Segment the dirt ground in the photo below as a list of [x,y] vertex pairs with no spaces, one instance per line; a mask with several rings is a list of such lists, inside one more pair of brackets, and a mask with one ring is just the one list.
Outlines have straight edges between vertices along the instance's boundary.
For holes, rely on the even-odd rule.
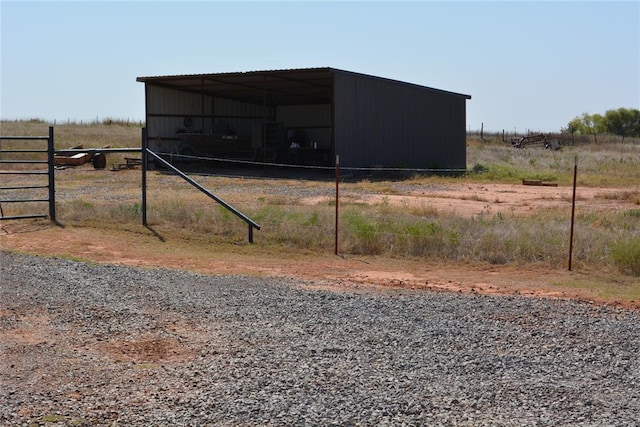
[[[350,200],[351,202],[374,203],[381,203],[385,201],[389,204],[415,206],[420,206],[465,217],[471,217],[483,214],[493,215],[499,212],[516,215],[527,215],[543,208],[565,208],[570,209],[574,190],[570,187],[538,185],[488,184],[447,184],[445,189],[429,190],[418,189],[401,195],[372,195]],[[607,210],[630,209],[639,207],[631,200],[625,199],[624,195],[628,190],[594,187],[578,188],[576,192],[576,208],[586,207],[591,210]],[[303,201],[304,203],[315,204],[327,201],[327,198],[312,198]]]
[[[472,265],[382,257],[299,253],[277,254],[246,247],[220,253],[194,254],[189,248],[167,243],[150,257],[149,245],[162,245],[152,231],[140,226],[139,237],[131,239],[131,230],[96,236],[96,230],[88,228],[71,228],[56,226],[46,221],[6,221],[0,225],[0,248],[37,254],[62,256],[99,262],[140,267],[163,267],[187,269],[214,274],[241,274],[296,277],[322,282],[317,286],[360,292],[404,292],[424,290],[505,295],[528,295],[536,297],[576,298],[640,308],[640,301],[620,303],[599,295],[597,290],[563,286],[560,284],[584,281],[608,281],[607,272],[584,271],[533,265],[520,266],[508,265]],[[468,216],[501,212],[523,215],[545,207],[571,206],[572,189],[568,187],[534,186],[495,184],[457,184],[438,191],[418,190],[408,194],[385,196],[387,202],[409,205],[425,205],[438,211]],[[577,198],[578,209],[587,207],[591,210],[637,209],[633,202],[613,194],[624,190],[598,188],[580,188]],[[363,196],[362,202],[380,202],[380,196]],[[305,203],[320,203],[322,199],[309,199]]]

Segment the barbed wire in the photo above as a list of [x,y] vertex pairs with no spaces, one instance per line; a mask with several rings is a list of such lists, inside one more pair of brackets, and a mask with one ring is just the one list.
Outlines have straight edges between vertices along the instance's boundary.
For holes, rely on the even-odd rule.
[[[188,155],[166,152],[161,152],[157,155],[167,156],[171,158],[184,159],[192,161],[205,161],[254,166],[259,167],[267,167],[297,169],[304,169],[322,171],[334,171],[336,166],[299,165],[287,163],[267,162],[263,162],[247,160]],[[441,173],[473,173],[481,176],[488,171],[474,171],[473,168],[407,168],[378,166],[362,167],[339,165],[340,171],[369,172],[376,172],[380,173],[389,172]],[[598,176],[623,178],[628,177],[640,176],[640,168],[638,174],[620,173],[586,170],[578,165],[579,174],[584,175],[590,175],[597,174]],[[558,172],[572,173],[572,167],[568,167]]]
[[[183,158],[188,160],[209,161],[215,161],[220,162],[259,166],[265,166],[285,168],[334,171],[336,168],[333,166],[327,166],[305,165],[284,163],[266,162],[262,162],[245,160],[198,156],[163,152],[158,153],[158,155],[165,156],[172,158]],[[410,168],[388,167],[377,166],[365,167],[356,167],[340,165],[339,170],[385,172],[383,171],[398,172],[467,172],[467,168]]]

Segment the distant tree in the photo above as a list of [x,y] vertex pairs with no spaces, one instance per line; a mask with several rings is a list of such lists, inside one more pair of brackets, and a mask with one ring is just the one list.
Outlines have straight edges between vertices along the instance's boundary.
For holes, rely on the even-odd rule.
[[640,138],[640,110],[638,109],[632,109],[631,112],[631,119],[632,123],[630,127],[631,127],[631,136]]
[[563,133],[570,133],[571,135],[572,145],[574,145],[575,141],[574,137],[575,133],[580,131],[581,123],[580,117],[576,117],[570,121],[565,128],[562,128],[561,131]]
[[634,109],[620,108],[616,110],[608,110],[605,114],[606,132],[623,137],[622,138],[623,144],[625,137],[640,137],[640,110]]
[[594,135],[594,141],[596,144],[598,143],[597,138],[598,133],[605,133],[606,129],[604,118],[601,114],[593,114],[583,113],[581,117],[581,121],[582,125],[581,133]]
[[626,137],[640,137],[640,110],[636,109],[620,108],[619,109],[606,111],[604,116],[600,114],[593,114],[585,113],[572,119],[561,131],[572,135],[572,144],[574,141],[574,134],[593,135],[595,143],[598,143],[597,136],[605,133],[613,135],[622,136],[622,143]]

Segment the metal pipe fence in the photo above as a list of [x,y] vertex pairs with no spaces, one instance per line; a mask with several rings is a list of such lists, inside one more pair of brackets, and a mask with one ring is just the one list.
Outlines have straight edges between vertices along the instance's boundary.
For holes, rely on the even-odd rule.
[[[16,203],[48,203],[48,215],[51,221],[56,221],[55,202],[54,154],[54,131],[53,127],[49,127],[49,134],[46,136],[0,136],[0,165],[6,164],[11,165],[28,165],[43,164],[47,165],[47,169],[43,171],[23,170],[18,169],[6,170],[0,170],[0,175],[20,175],[24,176],[47,175],[47,184],[40,184],[30,183],[27,185],[17,185],[0,187],[0,220],[35,218],[46,218],[47,214],[41,213],[33,213],[18,215],[5,215],[1,204]],[[3,149],[1,141],[17,141],[21,142],[30,141],[46,141],[47,145],[45,149]],[[47,189],[48,197],[44,198],[35,196],[16,198],[4,198],[5,191],[35,190],[37,189]],[[22,158],[18,159],[13,158],[9,159],[5,158],[14,156],[17,154],[33,154],[35,158],[39,154],[46,154],[46,160],[30,158],[26,159]]]

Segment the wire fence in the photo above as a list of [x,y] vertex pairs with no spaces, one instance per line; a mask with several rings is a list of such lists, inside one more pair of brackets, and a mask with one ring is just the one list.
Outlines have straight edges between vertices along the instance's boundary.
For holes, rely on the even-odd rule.
[[[237,165],[254,166],[260,168],[268,167],[275,168],[321,171],[335,171],[336,166],[324,166],[284,163],[264,162],[236,159],[209,157],[179,154],[167,152],[160,152],[159,155],[175,160],[197,161],[222,163],[232,165]],[[340,165],[340,171],[380,172],[426,173],[464,173],[468,170],[465,168],[407,168],[378,166],[362,167],[357,167]]]
[[[342,253],[407,255],[460,260],[478,260],[493,263],[524,262],[544,262],[556,266],[565,264],[570,249],[571,195],[569,188],[550,190],[563,192],[561,196],[555,195],[556,203],[533,214],[523,215],[513,211],[503,201],[480,196],[463,199],[447,196],[452,205],[460,201],[475,203],[475,211],[469,215],[462,215],[453,208],[442,209],[442,200],[436,202],[439,192],[458,189],[455,184],[433,184],[400,180],[387,182],[381,187],[372,186],[362,191],[357,185],[349,186],[340,180],[339,198],[332,183],[318,181],[314,186],[315,203],[300,207],[300,200],[310,198],[303,190],[301,195],[295,187],[281,192],[283,186],[296,186],[288,182],[277,184],[278,189],[273,196],[285,198],[272,203],[266,201],[263,207],[251,207],[262,227],[261,234],[266,238],[301,246],[331,249],[334,233],[339,229],[338,244]],[[582,198],[578,189],[576,228],[576,261],[606,266],[612,249],[618,242],[640,238],[640,190],[630,189],[627,195],[602,193],[597,200]],[[369,168],[352,168],[340,166],[340,170],[395,172],[436,173],[441,169]],[[265,163],[182,155],[183,159],[224,163],[239,163],[256,167],[264,167]],[[307,166],[274,163],[267,163],[270,167],[333,171],[333,167]],[[339,223],[334,223],[335,200],[339,206]],[[627,208],[617,209],[612,205],[622,202]],[[608,173],[602,175],[621,176],[625,174]],[[562,173],[571,174],[570,169]]]
[[[195,176],[257,221],[261,227],[255,242],[277,242],[292,246],[329,251],[333,250],[336,229],[340,253],[405,255],[443,259],[482,261],[494,263],[542,262],[557,266],[566,262],[569,243],[570,197],[566,187],[555,205],[527,215],[520,215],[496,197],[487,198],[481,191],[465,199],[457,196],[438,196],[470,184],[452,181],[384,180],[367,186],[356,180],[348,182],[340,174],[338,198],[332,176],[335,166],[298,165],[161,153],[164,157],[177,162],[200,162],[214,165],[209,174]],[[576,223],[576,262],[607,266],[613,249],[622,242],[640,238],[640,190],[635,186],[609,194],[606,190],[596,198],[581,198],[579,187]],[[59,189],[60,221],[82,219],[82,205],[93,205],[86,215],[121,215],[123,221],[139,220],[138,176],[132,171],[128,176],[135,178],[127,191],[119,173],[96,175],[85,191],[75,193],[65,184]],[[183,206],[176,223],[198,233],[211,232],[228,237],[228,229],[237,230],[240,237],[245,229],[235,221],[226,221],[223,213],[202,201],[202,206]],[[256,175],[257,181],[241,180],[222,185],[217,173],[220,165],[258,169],[264,168],[321,172],[325,178],[311,182],[264,181],[265,176]],[[364,174],[403,174],[476,173],[463,169],[359,167],[340,166],[339,172],[360,172]],[[163,222],[169,211],[179,205],[186,192],[177,191],[172,199],[152,202],[155,218]],[[178,180],[165,173],[155,174],[149,185],[161,191],[179,187]],[[460,202],[473,203],[475,211],[469,215],[461,215],[454,206]],[[603,177],[625,178],[630,173],[614,170],[598,172]],[[558,173],[571,174],[567,164],[563,164]],[[334,220],[336,205],[339,209],[338,223]],[[453,206],[443,209],[443,200]],[[601,201],[611,205],[604,209]]]

